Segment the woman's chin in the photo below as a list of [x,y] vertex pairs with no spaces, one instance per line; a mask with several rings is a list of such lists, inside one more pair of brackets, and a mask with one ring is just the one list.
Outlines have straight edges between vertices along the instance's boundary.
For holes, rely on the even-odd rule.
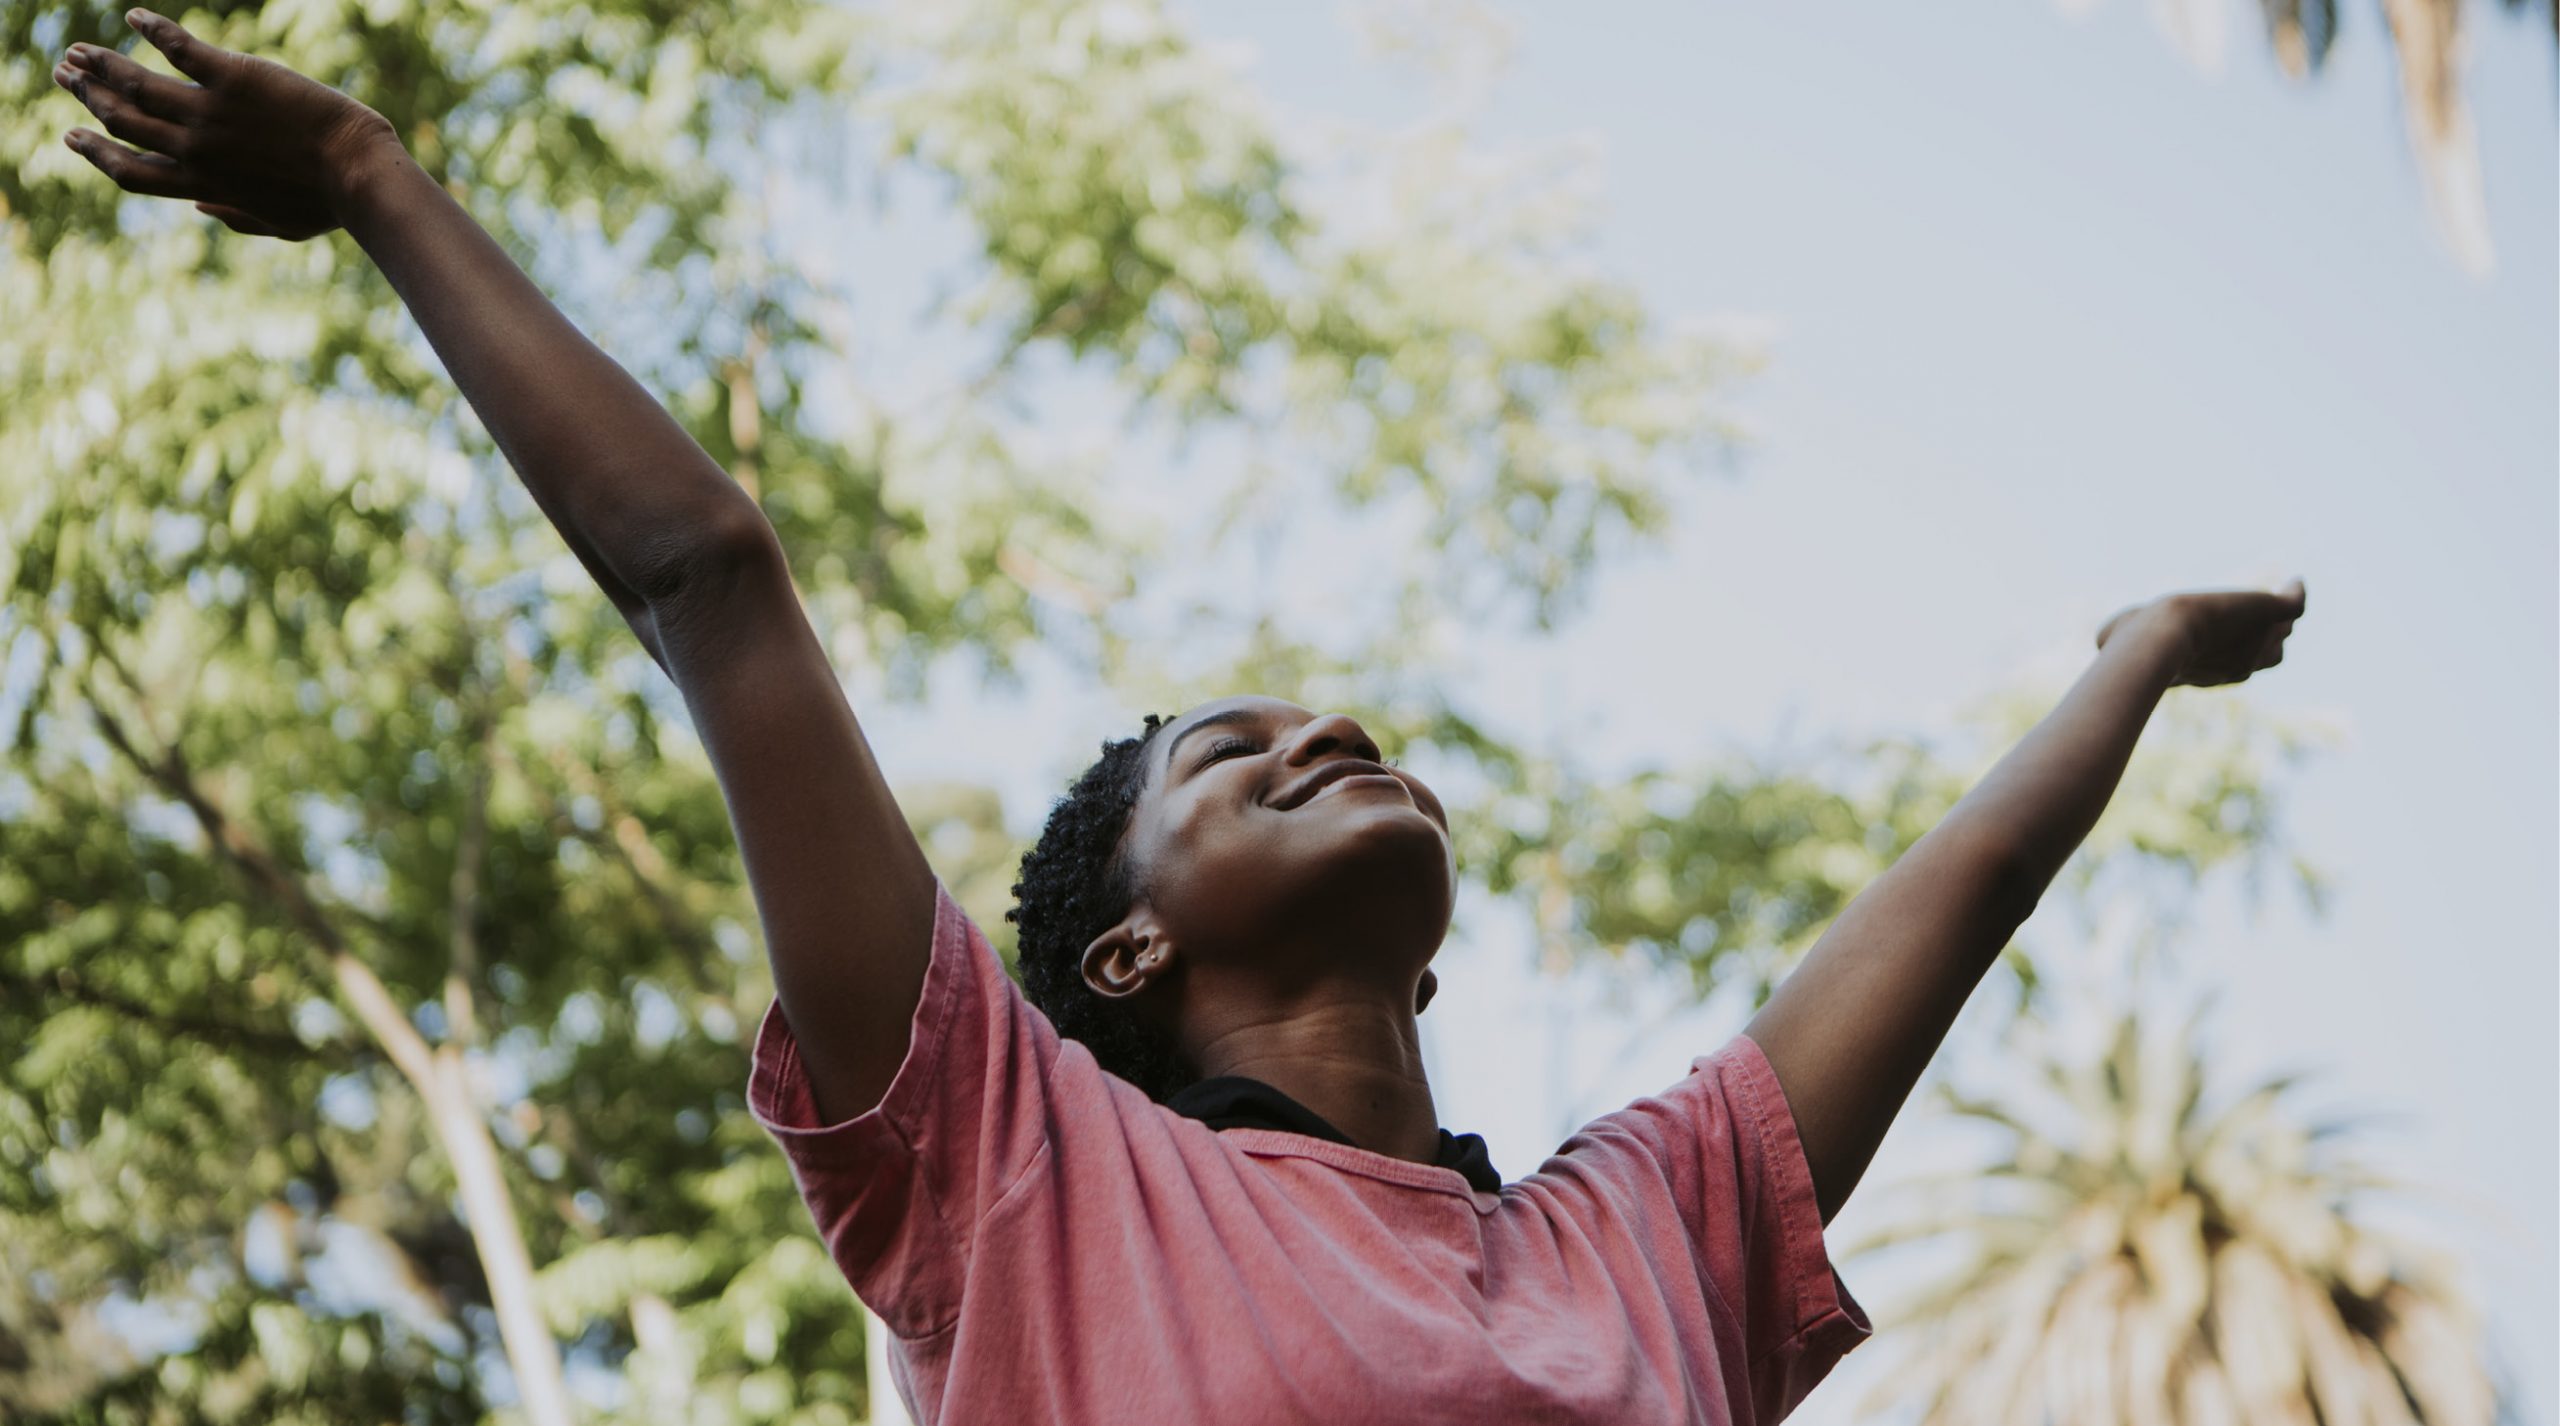
[[1410,904],[1423,911],[1436,906],[1443,924],[1454,901],[1454,861],[1448,837],[1436,821],[1409,805],[1401,810],[1391,807],[1367,809],[1345,829],[1346,842],[1337,859],[1320,878],[1326,895],[1353,898],[1373,906],[1383,903]]

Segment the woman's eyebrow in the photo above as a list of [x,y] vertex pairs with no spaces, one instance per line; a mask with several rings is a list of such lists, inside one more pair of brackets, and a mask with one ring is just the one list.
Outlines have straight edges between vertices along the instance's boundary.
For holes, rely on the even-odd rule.
[[1259,723],[1264,715],[1255,710],[1246,708],[1235,708],[1208,715],[1183,730],[1167,747],[1167,767],[1171,768],[1181,742],[1195,732],[1209,727]]

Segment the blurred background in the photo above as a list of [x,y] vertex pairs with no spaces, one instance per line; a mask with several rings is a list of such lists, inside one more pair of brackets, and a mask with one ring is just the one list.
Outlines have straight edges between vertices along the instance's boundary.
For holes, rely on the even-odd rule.
[[[205,36],[322,76],[390,115],[417,155],[759,498],[936,869],[1000,944],[1014,860],[1096,745],[1207,696],[1253,690],[1356,713],[1452,808],[1466,888],[1424,1029],[1441,1116],[1518,1179],[1583,1121],[1668,1084],[1730,1036],[1839,909],[2060,697],[2109,613],[2175,588],[2309,583],[2287,664],[2238,689],[2171,693],[2106,819],[1984,985],[1829,1239],[1879,1329],[1796,1414],[1808,1422],[2554,1422],[2559,980],[2554,28],[2548,1],[1550,7],[1414,0],[1336,8],[1007,0],[898,5],[293,0],[171,12]],[[0,727],[0,1420],[35,1422],[897,1421],[864,1319],[743,1099],[748,1034],[773,993],[722,804],[678,700],[517,485],[381,280],[349,243],[240,240],[179,205],[124,199],[57,141],[84,116],[45,76],[71,40],[133,46],[114,10],[0,0]]]

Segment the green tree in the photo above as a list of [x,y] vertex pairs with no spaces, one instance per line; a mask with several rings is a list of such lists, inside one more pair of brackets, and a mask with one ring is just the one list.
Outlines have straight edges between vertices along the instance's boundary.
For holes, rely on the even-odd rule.
[[[2376,1225],[2376,1201],[2424,1192],[2376,1172],[2362,1156],[2362,1121],[2301,1115],[2297,1073],[2231,1091],[2219,1082],[2202,1028],[2212,1001],[2175,954],[2207,883],[2237,879],[2255,907],[2281,876],[2316,916],[2326,908],[2327,879],[2286,848],[2278,789],[2331,735],[2319,725],[2272,722],[2233,699],[2186,698],[2165,703],[2117,798],[2009,954],[2032,993],[1976,1029],[1927,1096],[1936,1123],[1990,1131],[1992,1152],[1947,1173],[1876,1186],[1882,1225],[1845,1249],[1851,1259],[1924,1243],[1958,1257],[1878,1320],[1888,1352],[1865,1408],[1921,1422],[2137,1423],[2141,1426],[2338,1420],[2487,1426],[2502,1409],[2480,1321],[2449,1256]],[[1983,705],[1975,722],[1989,743],[2006,745],[2048,699],[2012,695]],[[2160,1013],[2190,998],[2182,1021]]]
[[[0,1405],[26,1420],[483,1420],[494,1360],[530,1418],[567,1416],[563,1360],[616,1382],[606,1413],[636,1420],[853,1420],[868,1411],[859,1310],[814,1238],[781,1161],[743,1112],[744,1039],[771,993],[717,785],[661,678],[516,486],[380,280],[344,243],[247,243],[168,205],[122,201],[55,140],[76,119],[37,59],[125,35],[112,12],[51,0],[0,0],[0,204],[0,711],[10,730],[0,798]],[[1602,556],[1650,538],[1737,436],[1722,395],[1752,354],[1667,325],[1571,260],[1579,232],[1553,194],[1444,131],[1325,170],[1286,146],[1245,87],[1150,5],[1030,0],[858,11],[779,0],[724,6],[295,2],[186,12],[191,29],[341,85],[393,119],[418,155],[759,499],[844,673],[914,698],[970,662],[1000,678],[1034,641],[1145,705],[1252,687],[1375,712],[1382,733],[1448,767],[1469,875],[1570,936],[1769,976],[1956,785],[1922,746],[1903,749],[1883,793],[1793,769],[1708,770],[1698,801],[1664,803],[1662,777],[1609,786],[1512,745],[1460,696],[1447,629],[1561,624]],[[793,262],[777,209],[839,193],[835,222],[860,220],[844,165],[926,185],[956,231],[951,292],[914,330],[854,323],[859,288]],[[1180,571],[1237,568],[1343,529],[1395,532],[1356,600],[1291,620],[1190,593]],[[983,789],[907,788],[920,837],[980,923],[999,935],[1019,835]],[[1201,525],[1153,540],[1122,466],[1224,440],[1247,457],[1182,461]],[[871,345],[949,353],[947,394],[898,400],[859,355]],[[1064,455],[1042,438],[1056,381],[1120,418],[1111,443]],[[1363,222],[1327,195],[1366,181],[1405,198]],[[137,1302],[172,1323],[158,1345],[127,1352]],[[2158,814],[2221,829],[2203,805]]]
[[1933,1239],[1959,1248],[1963,1258],[1901,1309],[1900,1352],[1868,1406],[1916,1406],[1920,1423],[2035,1422],[2201,1426],[2205,1423],[2359,1421],[2427,1426],[2489,1426],[2500,1410],[2477,1316],[2445,1255],[2375,1228],[2366,1209],[2376,1194],[2406,1189],[2356,1159],[2353,1120],[2307,1120],[2294,1108],[2296,1076],[2282,1076],[2231,1094],[2215,1086],[2199,1031],[2207,1000],[2172,1028],[2147,1028],[2136,978],[2101,1001],[2093,1035],[2065,1037],[2052,1020],[2028,1024],[2026,1073],[2004,1073],[2001,1092],[1977,1096],[1941,1084],[1938,1098],[1950,1113],[1994,1130],[2003,1146],[1996,1159],[1938,1180],[1907,1183],[1892,1225],[1859,1244],[1858,1253]]

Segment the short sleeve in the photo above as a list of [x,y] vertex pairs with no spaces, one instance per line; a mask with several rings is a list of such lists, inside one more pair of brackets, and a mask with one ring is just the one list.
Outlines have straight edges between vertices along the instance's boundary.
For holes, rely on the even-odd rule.
[[1047,1151],[1050,1079],[1060,1048],[1054,1028],[1018,991],[984,936],[937,881],[933,943],[905,1054],[881,1102],[852,1119],[821,1125],[797,1039],[778,999],[765,1013],[753,1047],[748,1094],[749,1110],[782,1147],[821,1238],[857,1293],[901,1337],[931,1336],[955,1319],[970,1252],[987,1209]]
[[1696,1059],[1681,1082],[1592,1123],[1567,1148],[1588,1154],[1639,1150],[1664,1178],[1711,1299],[1722,1312],[1738,1316],[1751,1418],[1766,1426],[1789,1414],[1845,1354],[1871,1335],[1872,1325],[1829,1259],[1812,1178],[1791,1110],[1772,1068],[1757,1043],[1740,1034],[1717,1052]]

